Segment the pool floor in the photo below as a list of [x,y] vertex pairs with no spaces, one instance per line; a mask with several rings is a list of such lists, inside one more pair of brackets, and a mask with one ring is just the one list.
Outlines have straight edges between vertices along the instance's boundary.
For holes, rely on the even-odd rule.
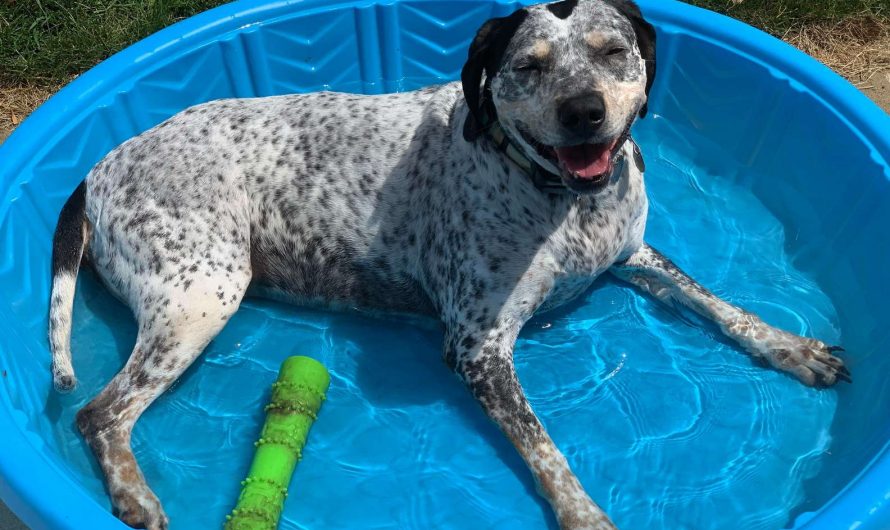
[[[281,360],[292,354],[309,355],[324,363],[333,375],[330,390],[292,483],[281,529],[371,528],[466,529],[556,528],[556,523],[517,454],[441,360],[442,333],[434,323],[387,320],[287,306],[250,298],[195,365],[146,412],[134,431],[134,449],[148,481],[166,507],[173,530],[218,528],[237,497],[263,417],[262,409]],[[576,303],[533,318],[520,335],[515,354],[518,373],[533,406],[589,493],[623,530],[704,528],[775,529],[791,524],[808,500],[805,483],[820,472],[821,460],[831,446],[837,393],[810,389],[783,374],[762,368],[721,337],[715,326],[700,326],[692,316],[664,307],[611,279],[602,279]],[[793,264],[793,237],[751,191],[752,176],[704,138],[653,116],[634,129],[645,156],[651,205],[647,240],[717,294],[758,313],[770,323],[833,343],[841,343],[836,312],[827,295]],[[72,351],[80,384],[74,394],[50,397],[47,411],[54,427],[54,443],[79,481],[104,505],[110,507],[97,467],[73,425],[73,414],[105,385],[128,356],[135,338],[135,325],[127,310],[100,287],[92,273],[83,272],[76,301]]]

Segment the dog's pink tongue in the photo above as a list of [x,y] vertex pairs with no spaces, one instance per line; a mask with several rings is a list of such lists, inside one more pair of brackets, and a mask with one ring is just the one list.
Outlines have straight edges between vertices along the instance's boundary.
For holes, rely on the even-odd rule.
[[608,170],[611,152],[610,144],[585,144],[569,147],[555,148],[557,156],[564,168],[579,178],[591,179],[603,174]]

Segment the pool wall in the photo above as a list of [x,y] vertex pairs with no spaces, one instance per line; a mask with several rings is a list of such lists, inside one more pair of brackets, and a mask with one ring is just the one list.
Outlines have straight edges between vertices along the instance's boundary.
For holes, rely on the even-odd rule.
[[[508,14],[522,4],[470,0],[381,2],[244,1],[221,7],[165,29],[118,54],[76,79],[27,119],[0,148],[0,364],[0,496],[31,528],[122,528],[121,524],[81,488],[56,452],[51,432],[49,354],[45,334],[48,305],[50,237],[63,202],[92,166],[113,147],[192,104],[219,98],[260,96],[325,89],[371,93],[405,90],[457,78],[474,31],[486,18]],[[856,89],[811,58],[744,24],[670,0],[638,2],[658,29],[658,76],[649,106],[654,115],[691,126],[716,142],[757,173],[770,176],[751,183],[759,198],[783,221],[796,264],[815,278],[836,304],[855,384],[842,390],[833,432],[858,432],[858,436],[838,437],[819,474],[839,477],[835,482],[807,484],[812,503],[798,519],[797,528],[890,528],[890,386],[882,375],[890,372],[890,300],[887,273],[890,249],[885,233],[890,224],[890,119]],[[848,485],[840,492],[837,480]]]

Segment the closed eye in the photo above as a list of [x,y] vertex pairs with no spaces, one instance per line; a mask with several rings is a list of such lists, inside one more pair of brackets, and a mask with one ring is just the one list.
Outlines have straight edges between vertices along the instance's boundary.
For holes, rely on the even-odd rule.
[[541,70],[541,66],[539,63],[532,61],[526,62],[520,62],[514,65],[512,69],[519,72],[535,72]]
[[608,49],[607,49],[603,55],[608,56],[613,56],[626,53],[628,51],[627,48],[621,47],[613,47]]

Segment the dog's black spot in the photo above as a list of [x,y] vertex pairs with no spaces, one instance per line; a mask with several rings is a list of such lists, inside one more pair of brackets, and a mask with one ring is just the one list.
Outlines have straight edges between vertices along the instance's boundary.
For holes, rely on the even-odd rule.
[[547,9],[557,17],[564,20],[570,16],[577,5],[578,0],[564,0],[559,2],[548,4]]

